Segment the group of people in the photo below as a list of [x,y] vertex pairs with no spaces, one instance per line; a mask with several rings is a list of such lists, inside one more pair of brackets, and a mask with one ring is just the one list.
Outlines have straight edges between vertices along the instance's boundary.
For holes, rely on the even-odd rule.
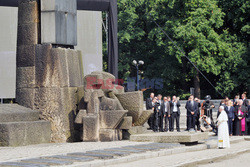
[[[211,100],[211,96],[209,95],[206,96],[204,101],[201,102],[200,99],[196,98],[191,94],[185,106],[187,112],[186,126],[187,126],[186,131],[214,131],[217,135],[219,117],[222,111],[225,111],[227,118],[227,123],[229,134],[230,136],[235,135],[248,135],[247,130],[250,125],[250,101],[248,101],[246,97],[246,93],[241,94],[242,100],[237,95],[234,100],[231,100],[227,97],[221,101],[220,106],[218,110],[217,117],[217,122],[214,121],[213,116],[213,110],[215,106]],[[149,98],[146,101],[146,109],[148,110],[152,109],[155,113],[148,119],[149,128],[155,132],[161,132],[174,131],[174,126],[176,123],[176,131],[180,132],[180,103],[176,96],[170,97],[171,96],[163,97],[163,101],[161,95],[154,96],[154,93],[151,93]]]
[[[235,96],[236,97],[232,100],[231,100],[227,97],[223,100],[221,101],[220,106],[223,106],[228,116],[228,120],[229,132],[230,136],[235,135],[239,136],[240,135],[246,135],[250,134],[248,130],[249,128],[250,130],[250,101],[248,101],[246,97],[246,93],[243,93],[240,100],[239,95]],[[219,114],[218,112],[217,117],[219,117],[220,113]]]
[[[171,97],[169,96],[163,98],[163,101],[162,99],[162,95],[154,96],[154,93],[151,93],[150,96],[151,97],[146,100],[146,109],[149,110],[153,110],[154,112],[149,119],[148,122],[150,128],[149,129],[153,130],[155,132],[160,132],[174,131],[174,122],[176,122],[176,129],[179,133],[180,131],[179,121],[180,117],[180,107],[181,105],[179,101],[176,96],[173,96],[171,101]],[[163,122],[165,122],[165,125],[163,129],[163,126]]]

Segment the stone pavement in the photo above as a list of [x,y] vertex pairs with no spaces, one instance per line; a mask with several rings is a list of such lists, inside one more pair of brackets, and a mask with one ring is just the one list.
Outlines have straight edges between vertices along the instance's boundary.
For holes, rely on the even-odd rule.
[[[250,142],[248,141],[243,141],[241,142],[236,144],[231,144],[231,148],[227,149],[209,149],[200,151],[179,153],[178,155],[171,155],[153,158],[146,159],[132,162],[130,162],[108,166],[109,167],[129,167],[133,166],[140,167],[150,167],[154,166],[163,167],[169,166],[173,167],[182,166],[197,166],[201,164],[206,164],[219,160],[224,160],[228,158],[231,158],[244,153],[249,152],[250,152]],[[237,165],[240,166],[242,165]]]
[[[100,166],[106,166],[110,165],[121,166],[147,166],[143,161],[160,166],[182,166],[193,165],[200,162],[198,161],[201,160],[194,157],[202,157],[202,161],[210,161],[217,157],[217,152],[219,156],[228,156],[228,151],[234,155],[243,152],[250,150],[250,142],[244,140],[244,137],[235,137],[231,138],[231,142],[234,143],[240,142],[240,144],[233,144],[231,149],[225,150],[226,151],[215,149],[207,149],[216,147],[216,137],[210,135],[209,139],[198,144],[186,146],[180,144],[166,143],[140,143],[124,141],[118,142],[97,142],[93,143],[89,142],[77,143],[48,144],[11,148],[0,148],[0,166],[73,166],[85,167]],[[164,160],[168,164],[162,163],[157,163],[159,158]],[[203,155],[208,155],[208,159],[204,159]],[[246,148],[238,148],[242,145],[246,146]]]

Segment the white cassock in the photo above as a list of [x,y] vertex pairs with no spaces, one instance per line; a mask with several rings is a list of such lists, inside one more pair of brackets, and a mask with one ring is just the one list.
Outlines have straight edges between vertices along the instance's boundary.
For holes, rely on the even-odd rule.
[[230,148],[229,134],[228,123],[228,116],[224,110],[220,112],[220,114],[217,120],[218,120],[218,148]]

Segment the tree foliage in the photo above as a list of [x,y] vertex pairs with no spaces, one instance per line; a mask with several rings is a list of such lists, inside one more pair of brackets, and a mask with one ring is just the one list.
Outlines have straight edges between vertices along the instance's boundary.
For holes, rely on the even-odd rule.
[[[249,9],[250,5],[249,1],[244,0],[240,1],[236,0],[158,0],[118,0],[119,58],[119,77],[125,79],[129,76],[135,76],[135,70],[132,64],[132,60],[142,60],[146,63],[141,68],[144,73],[143,77],[148,78],[162,78],[164,83],[164,88],[161,90],[155,90],[156,93],[161,93],[165,95],[182,94],[188,93],[190,87],[194,87],[194,80],[198,77],[200,84],[201,94],[202,98],[206,93],[212,94],[214,98],[221,98],[220,94],[216,93],[217,89],[223,95],[231,96],[238,92],[249,91],[250,78],[249,75],[250,70],[248,65],[249,59],[249,36],[250,32],[249,15]],[[201,75],[197,75],[196,70],[191,63],[187,60],[185,56],[189,58],[194,65],[198,67],[216,88],[216,91]],[[173,40],[173,42],[167,38],[166,34]],[[180,51],[176,46],[176,45],[182,50]],[[165,34],[160,27],[167,33]],[[160,26],[159,28],[156,23]]]

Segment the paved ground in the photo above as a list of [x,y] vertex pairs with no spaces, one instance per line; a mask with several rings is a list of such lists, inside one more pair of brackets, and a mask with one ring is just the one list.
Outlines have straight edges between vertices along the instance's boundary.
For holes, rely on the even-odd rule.
[[[246,148],[250,150],[250,142],[248,141],[244,141],[240,143],[232,144],[230,149],[210,149],[201,151],[191,152],[181,153],[177,155],[172,155],[154,158],[147,159],[145,160],[141,160],[133,162],[113,165],[108,167],[129,167],[133,166],[140,167],[150,167],[154,166],[157,167],[176,166],[180,166],[184,165],[185,167],[188,163],[191,167],[197,165],[197,160],[206,160],[206,158],[215,158],[221,156],[226,156],[226,157],[230,154],[234,154],[238,152],[239,151],[244,151]],[[247,162],[249,159],[249,157],[244,160],[245,161],[236,160],[235,163],[236,165],[237,163],[237,167],[245,166]],[[214,167],[217,167],[226,164],[223,162],[219,162],[217,166],[217,164],[208,164],[210,165],[214,165]],[[228,160],[224,161],[230,164],[230,166],[234,166],[230,162],[230,160]],[[241,159],[245,159],[245,155],[242,155]],[[203,166],[205,167],[206,166],[207,167],[207,165]]]
[[250,158],[250,153],[246,153],[242,154],[238,156],[230,158],[226,160],[224,160],[217,162],[211,162],[207,164],[201,165],[198,166],[201,167],[249,167],[250,165],[250,161],[249,156]]
[[33,158],[37,157],[44,156],[56,155],[65,153],[82,152],[93,150],[109,148],[126,146],[130,145],[134,145],[143,144],[143,143],[124,141],[118,141],[116,142],[89,142],[69,143],[60,143],[54,144],[56,143],[44,144],[34,145],[19,147],[0,147],[0,162],[13,161],[26,158]]

